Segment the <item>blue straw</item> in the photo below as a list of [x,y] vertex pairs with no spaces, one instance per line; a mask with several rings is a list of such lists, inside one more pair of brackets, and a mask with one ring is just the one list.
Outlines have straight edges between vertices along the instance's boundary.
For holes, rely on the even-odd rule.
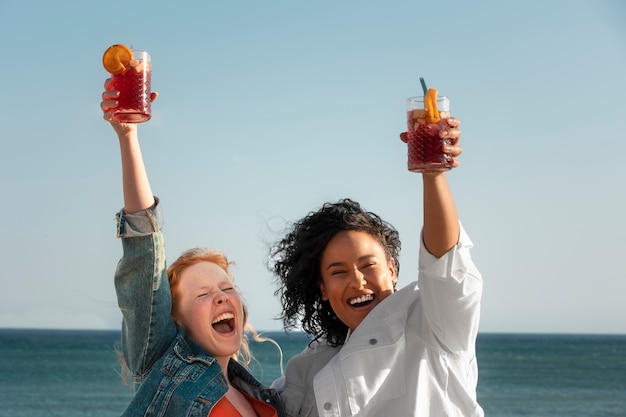
[[420,77],[420,81],[423,91],[425,97],[426,95],[428,90],[425,81],[423,77]]

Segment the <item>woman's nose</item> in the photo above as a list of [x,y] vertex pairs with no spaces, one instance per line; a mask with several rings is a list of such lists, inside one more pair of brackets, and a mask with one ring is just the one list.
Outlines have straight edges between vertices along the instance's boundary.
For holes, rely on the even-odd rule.
[[227,298],[225,293],[220,291],[221,292],[216,293],[214,297],[214,302],[218,305],[220,305],[226,302],[226,298]]
[[365,285],[366,281],[365,276],[358,268],[355,268],[353,273],[351,275],[351,280],[352,284],[360,288],[361,286]]

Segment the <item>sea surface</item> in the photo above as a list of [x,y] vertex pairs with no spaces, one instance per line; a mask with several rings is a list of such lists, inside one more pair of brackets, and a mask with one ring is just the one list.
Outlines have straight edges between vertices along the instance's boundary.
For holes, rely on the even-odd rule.
[[[626,335],[504,334],[480,333],[477,343],[479,374],[478,398],[487,416],[502,417],[524,416],[545,417],[626,417]],[[92,331],[0,329],[0,417],[40,417],[119,416],[132,396],[132,387],[123,384],[118,361],[119,331]],[[281,374],[280,353],[274,344],[266,342],[250,344],[257,361],[252,364],[252,371],[260,381],[269,384]],[[267,332],[263,336],[271,337],[281,346],[284,363],[306,345],[308,339],[301,333]]]

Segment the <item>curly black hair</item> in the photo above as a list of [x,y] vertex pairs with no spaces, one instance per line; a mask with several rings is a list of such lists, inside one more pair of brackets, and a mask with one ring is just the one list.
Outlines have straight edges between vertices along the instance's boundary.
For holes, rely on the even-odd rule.
[[282,301],[283,309],[280,317],[286,329],[293,328],[301,321],[303,330],[314,336],[313,341],[325,336],[332,347],[342,345],[345,341],[348,327],[336,317],[328,301],[322,300],[320,285],[322,281],[321,272],[321,258],[324,250],[333,236],[339,232],[349,230],[366,232],[379,241],[384,249],[388,260],[394,259],[396,276],[399,272],[399,254],[401,247],[398,230],[374,213],[365,211],[358,202],[345,198],[335,203],[325,203],[317,212],[311,212],[300,220],[292,224],[287,235],[270,249],[270,269],[273,273],[279,286],[275,293]]

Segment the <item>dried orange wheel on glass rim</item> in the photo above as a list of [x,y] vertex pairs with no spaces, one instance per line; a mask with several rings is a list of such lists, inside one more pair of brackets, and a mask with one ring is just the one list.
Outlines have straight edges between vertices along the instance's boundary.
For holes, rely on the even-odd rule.
[[125,71],[126,67],[129,65],[129,61],[133,59],[133,55],[131,49],[122,44],[115,44],[111,46],[104,52],[102,60],[104,68],[111,74],[119,74]]

